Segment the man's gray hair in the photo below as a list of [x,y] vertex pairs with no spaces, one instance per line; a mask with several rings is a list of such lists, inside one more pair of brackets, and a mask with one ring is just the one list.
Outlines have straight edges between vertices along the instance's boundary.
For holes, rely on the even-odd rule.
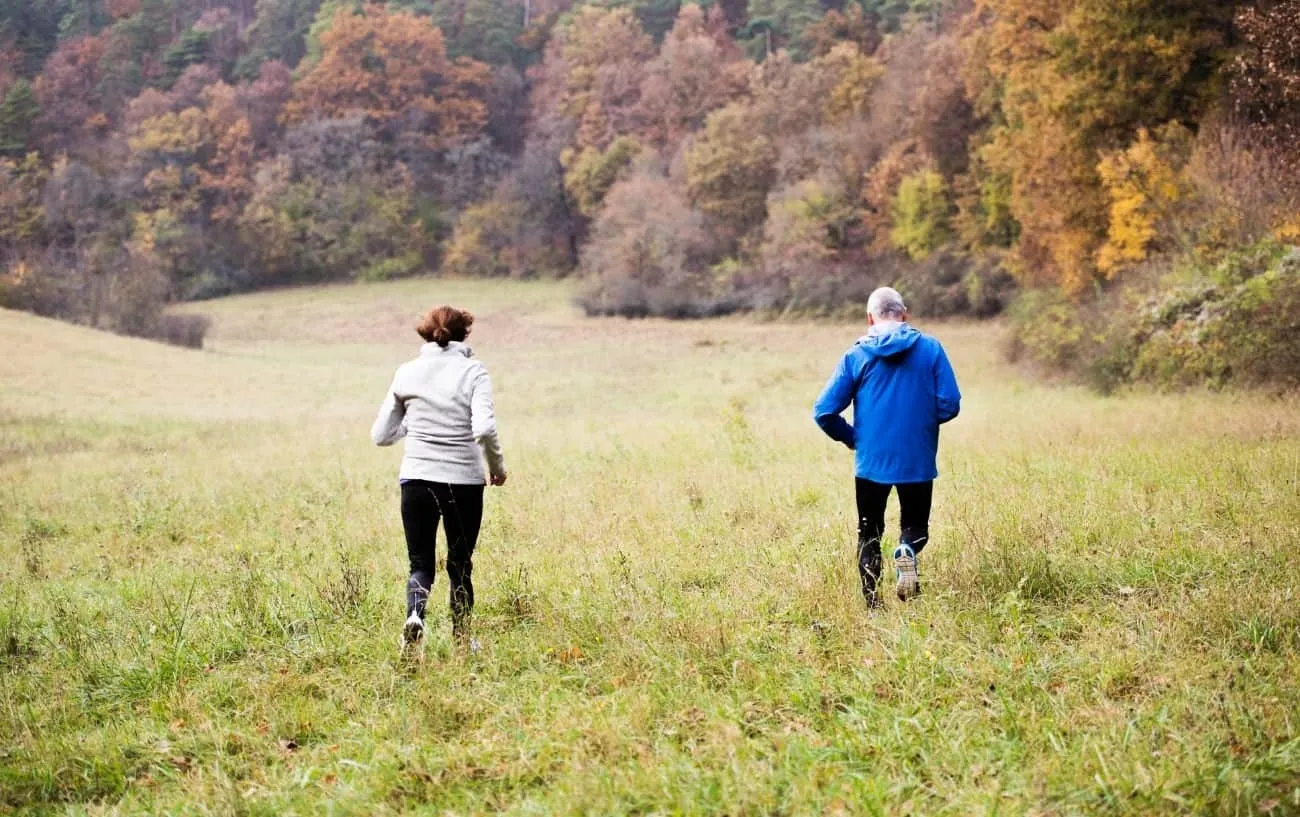
[[906,318],[907,312],[902,296],[898,291],[890,287],[882,287],[875,290],[870,296],[868,302],[868,311],[876,320],[902,320]]

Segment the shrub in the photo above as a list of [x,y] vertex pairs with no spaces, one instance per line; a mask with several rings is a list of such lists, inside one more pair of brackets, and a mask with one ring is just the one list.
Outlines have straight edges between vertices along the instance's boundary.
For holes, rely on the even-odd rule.
[[915,314],[930,318],[957,316],[989,317],[1000,313],[1009,302],[1015,290],[1014,280],[992,257],[971,255],[945,248],[931,253],[922,261],[913,264],[896,258],[896,269],[891,278],[893,284],[904,296],[910,310]]
[[211,320],[207,315],[191,314],[163,314],[158,321],[155,338],[169,344],[194,349],[201,349],[207,332],[211,325]]
[[1289,390],[1300,385],[1300,251],[1265,241],[1233,254],[1211,268],[1191,261],[1154,269],[1097,299],[1081,303],[1069,300],[1058,289],[1023,292],[1013,308],[1013,354],[1078,377],[1104,393],[1126,383],[1147,383],[1166,390],[1193,386],[1272,385]]
[[1135,356],[1130,378],[1154,383],[1163,387],[1179,387],[1204,383],[1212,385],[1240,384],[1245,385],[1273,384],[1286,388],[1300,387],[1300,249],[1294,249],[1244,280],[1232,283],[1240,273],[1236,257],[1228,260],[1217,269],[1221,284],[1190,284],[1153,301],[1144,318],[1146,333]]
[[718,288],[708,267],[712,246],[699,214],[691,209],[668,179],[643,169],[612,189],[582,256],[581,267],[589,279],[577,302],[588,315],[657,316],[684,318],[717,314],[737,308],[737,300]]
[[358,280],[375,282],[391,280],[411,276],[419,273],[424,264],[420,252],[412,251],[399,256],[380,260],[368,266],[357,275]]
[[1025,359],[1057,371],[1079,372],[1089,339],[1082,309],[1056,287],[1023,291],[1012,305],[1011,316],[1013,331],[1009,357],[1013,360]]
[[522,217],[517,208],[496,199],[490,199],[482,203],[471,206],[461,214],[452,237],[447,243],[443,259],[443,269],[450,274],[486,277],[500,277],[509,275],[511,271],[505,255],[511,244],[512,228]]

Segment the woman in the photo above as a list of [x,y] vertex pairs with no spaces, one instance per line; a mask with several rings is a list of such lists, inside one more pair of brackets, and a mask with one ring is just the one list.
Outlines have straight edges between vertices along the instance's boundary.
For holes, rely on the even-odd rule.
[[485,367],[475,359],[465,342],[474,320],[472,313],[442,305],[430,311],[416,328],[425,342],[417,358],[399,367],[370,432],[375,445],[388,446],[405,437],[405,454],[400,468],[401,510],[410,565],[407,589],[407,619],[402,631],[403,649],[421,642],[425,632],[424,618],[427,599],[436,575],[436,529],[441,519],[447,539],[446,567],[450,583],[450,604],[454,637],[461,645],[476,646],[469,640],[469,618],[473,605],[472,558],[481,526],[485,481],[497,487],[506,483],[507,473],[495,423],[491,383]]

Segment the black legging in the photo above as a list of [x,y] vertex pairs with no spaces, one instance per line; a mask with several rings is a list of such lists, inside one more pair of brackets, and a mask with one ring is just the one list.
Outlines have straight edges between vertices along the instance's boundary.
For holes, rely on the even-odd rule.
[[462,485],[412,480],[402,484],[401,509],[410,566],[410,576],[407,588],[407,615],[414,611],[424,618],[426,604],[437,570],[436,550],[437,528],[441,518],[447,539],[446,567],[450,583],[449,598],[454,630],[460,631],[466,623],[474,602],[472,579],[472,557],[480,530],[483,512],[484,485]]
[[881,541],[885,530],[885,511],[891,489],[897,488],[901,512],[900,544],[906,544],[918,555],[928,543],[928,529],[933,493],[933,481],[892,485],[857,478],[856,494],[859,522],[858,562],[864,593],[870,596],[882,571]]

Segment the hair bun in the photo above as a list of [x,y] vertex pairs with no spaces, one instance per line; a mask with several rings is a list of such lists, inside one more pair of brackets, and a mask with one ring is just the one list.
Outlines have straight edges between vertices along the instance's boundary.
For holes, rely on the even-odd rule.
[[463,342],[469,334],[474,320],[472,313],[449,306],[443,305],[430,310],[417,326],[416,331],[425,341],[445,347],[452,342]]

